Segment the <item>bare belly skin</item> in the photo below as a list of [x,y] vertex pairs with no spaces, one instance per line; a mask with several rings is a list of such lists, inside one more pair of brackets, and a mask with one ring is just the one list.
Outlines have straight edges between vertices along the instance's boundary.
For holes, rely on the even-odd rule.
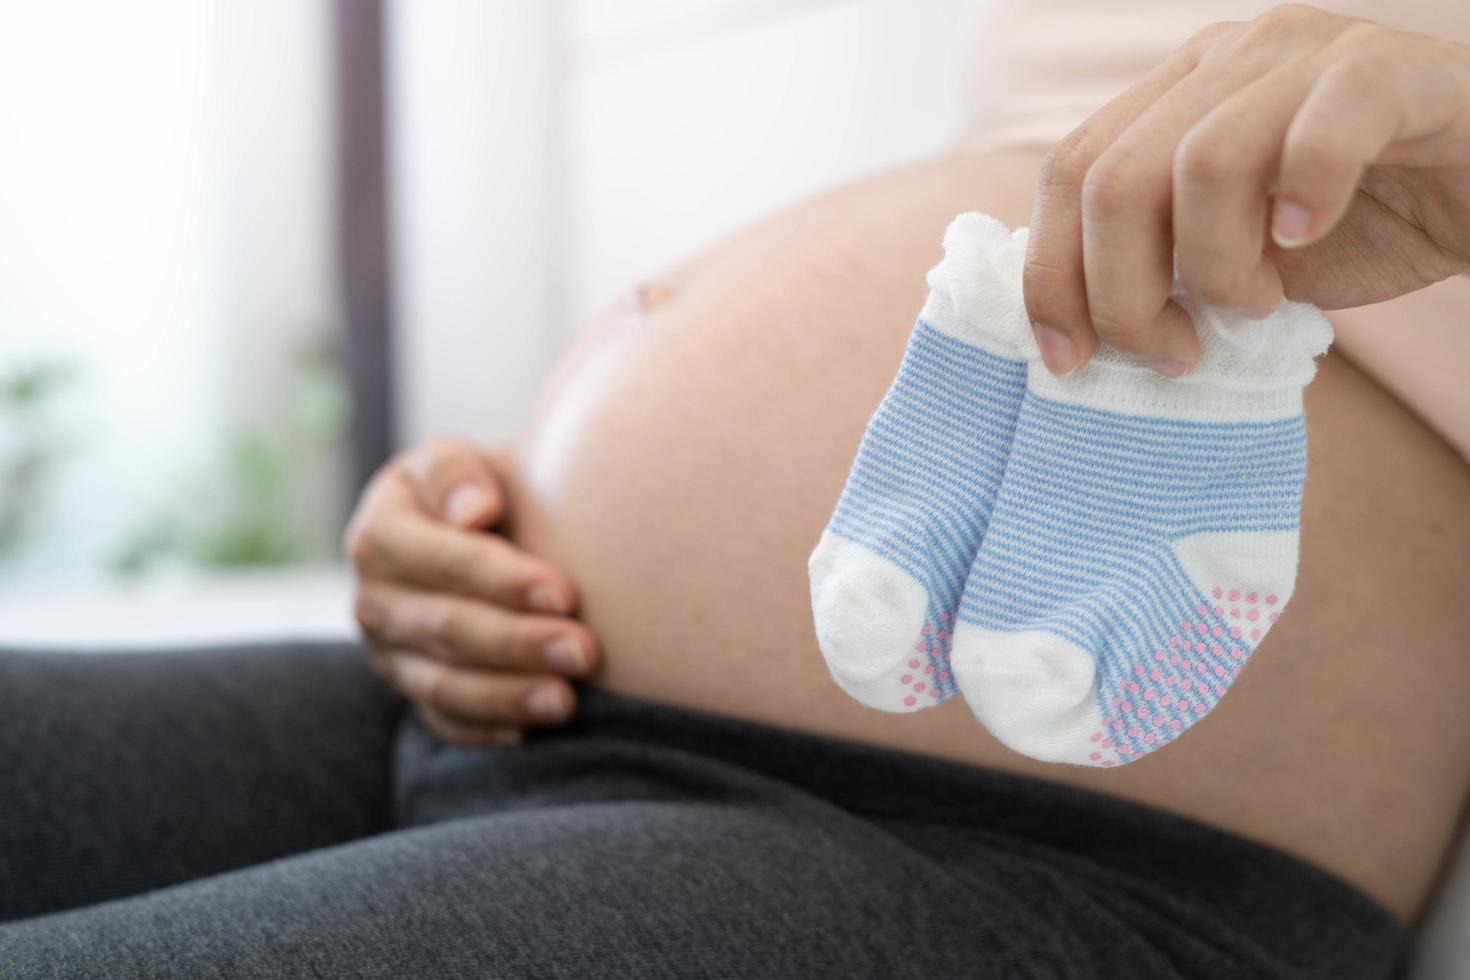
[[1026,223],[1037,161],[1021,157],[954,157],[848,187],[753,227],[639,290],[626,307],[599,321],[549,385],[536,417],[508,457],[515,536],[524,546],[562,564],[582,590],[584,618],[603,644],[605,664],[594,684],[637,696],[900,748],[1097,790],[1189,816],[1293,853],[1355,883],[1407,922],[1421,909],[1452,839],[1470,773],[1470,469],[1442,440],[1341,356],[1329,356],[1307,396],[1311,452],[1299,585],[1291,607],[1220,707],[1173,746],[1123,769],[1094,770],[1038,764],[1008,751],[980,728],[960,698],[918,715],[885,715],[851,701],[830,680],[813,638],[805,564],[839,493],[864,425],[894,375],[946,223],[959,210],[982,209],[1016,225]]

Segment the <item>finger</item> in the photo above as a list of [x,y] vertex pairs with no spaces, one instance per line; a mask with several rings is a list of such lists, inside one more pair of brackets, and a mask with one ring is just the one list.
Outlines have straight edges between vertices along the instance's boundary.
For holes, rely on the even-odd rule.
[[410,700],[463,723],[520,727],[528,725],[554,725],[566,722],[575,710],[575,696],[569,684],[562,678],[498,673],[453,667],[409,651],[390,651],[385,659],[390,681]]
[[451,437],[442,437],[430,440],[410,451],[404,460],[404,470],[412,487],[426,510],[461,528],[488,528],[501,518],[504,505],[499,479],[486,453],[467,440]]
[[524,734],[519,728],[464,722],[422,705],[415,705],[413,710],[423,724],[445,742],[469,748],[501,747],[519,744],[524,740]]
[[567,618],[516,613],[478,601],[440,593],[422,592],[382,583],[370,582],[360,585],[355,604],[355,615],[366,636],[378,645],[409,648],[454,666],[539,673],[547,671],[581,678],[590,672],[596,658],[595,642],[585,626]]
[[395,459],[379,468],[365,486],[347,524],[343,538],[344,549],[349,559],[356,562],[356,554],[363,546],[362,538],[383,521],[417,510],[420,506],[399,460]]
[[1401,36],[1385,31],[1368,39],[1327,68],[1301,103],[1285,134],[1272,219],[1272,237],[1281,248],[1297,249],[1321,240],[1336,226],[1351,205],[1357,186],[1367,165],[1392,156],[1403,162],[1433,162],[1442,137],[1453,132],[1470,85],[1470,69],[1447,54],[1450,49],[1435,45],[1426,51],[1420,38],[1414,48]]
[[1098,341],[1089,315],[1084,267],[1082,194],[1086,176],[1098,158],[1140,114],[1194,70],[1208,46],[1234,29],[1237,25],[1217,25],[1201,33],[1127,91],[1104,106],[1049,153],[1043,165],[1033,209],[1023,277],[1023,291],[1028,312],[1044,362],[1054,374],[1065,375],[1086,362]]
[[1281,160],[1281,148],[1287,127],[1326,61],[1325,55],[1295,61],[1244,86],[1203,117],[1181,139],[1173,161],[1173,232],[1178,274],[1182,288],[1205,303],[1237,309],[1261,318],[1277,308],[1284,297],[1282,279],[1265,249],[1272,184]]
[[1100,338],[1165,375],[1176,378],[1190,370],[1199,355],[1199,340],[1189,315],[1170,298],[1174,283],[1173,184],[1174,162],[1183,137],[1215,107],[1271,70],[1284,57],[1282,49],[1311,48],[1323,43],[1313,37],[1302,41],[1268,32],[1259,24],[1232,38],[1222,51],[1169,90],[1135,120],[1094,164],[1083,185],[1083,240],[1087,298],[1093,325]]
[[370,510],[349,535],[349,554],[355,566],[364,574],[480,598],[507,607],[559,614],[573,610],[576,596],[570,580],[555,567],[522,551],[500,536],[458,529],[426,518],[413,510],[389,514],[385,507]]

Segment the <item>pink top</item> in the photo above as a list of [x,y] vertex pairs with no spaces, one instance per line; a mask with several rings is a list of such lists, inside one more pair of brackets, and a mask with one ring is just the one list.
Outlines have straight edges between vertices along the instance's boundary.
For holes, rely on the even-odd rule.
[[[978,48],[973,68],[974,130],[987,145],[1048,147],[1159,63],[1201,28],[1217,21],[1248,21],[1280,3],[1269,0],[992,0],[984,4],[977,32]],[[1342,15],[1369,19],[1386,26],[1470,44],[1470,0],[1321,0],[1312,5]]]
[[[1199,29],[1216,21],[1246,21],[1279,4],[1270,0],[987,0],[981,16],[973,75],[972,145],[990,149],[1045,150],[1165,58]],[[1459,276],[1398,300],[1332,315],[1339,349],[1404,402],[1470,460],[1470,299],[1470,278]],[[1319,0],[1313,5],[1332,12],[1372,20],[1386,26],[1470,44],[1470,0]]]

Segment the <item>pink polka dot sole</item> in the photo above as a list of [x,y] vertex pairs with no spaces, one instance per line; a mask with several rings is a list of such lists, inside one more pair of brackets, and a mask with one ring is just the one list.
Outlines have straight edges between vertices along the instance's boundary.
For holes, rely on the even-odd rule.
[[946,699],[953,691],[950,658],[952,639],[953,613],[941,611],[935,619],[922,627],[920,640],[915,644],[914,653],[906,663],[906,670],[896,678],[900,687],[905,690],[902,702],[906,707],[914,708],[920,706],[921,700],[936,703]]
[[1278,620],[1283,604],[1277,595],[1221,584],[1210,589],[1211,602],[1200,602],[1193,617],[1182,621],[1154,649],[1149,663],[1133,663],[1107,699],[1100,727],[1090,735],[1092,747],[1086,756],[1092,765],[1109,768],[1131,762],[1167,744],[1216,706],[1249,660],[1268,628]]

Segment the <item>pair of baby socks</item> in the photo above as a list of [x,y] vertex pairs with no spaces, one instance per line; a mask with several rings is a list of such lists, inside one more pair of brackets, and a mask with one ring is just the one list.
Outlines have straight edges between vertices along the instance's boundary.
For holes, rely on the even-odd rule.
[[1021,278],[1026,236],[986,216],[966,213],[945,232],[943,260],[928,274],[930,290],[894,382],[869,423],[841,498],[809,562],[816,635],[834,680],[853,697],[878,709],[901,712],[923,709],[961,692],[984,727],[1012,749],[1037,759],[1095,766],[1123,765],[1167,744],[1216,706],[1287,603],[1295,580],[1306,449],[1301,393],[1332,337],[1328,321],[1310,305],[1288,303],[1266,320],[1255,321],[1181,300],[1194,319],[1203,353],[1193,372],[1178,380],[1165,379],[1105,346],[1077,373],[1057,379],[1041,364],[1022,301]]

